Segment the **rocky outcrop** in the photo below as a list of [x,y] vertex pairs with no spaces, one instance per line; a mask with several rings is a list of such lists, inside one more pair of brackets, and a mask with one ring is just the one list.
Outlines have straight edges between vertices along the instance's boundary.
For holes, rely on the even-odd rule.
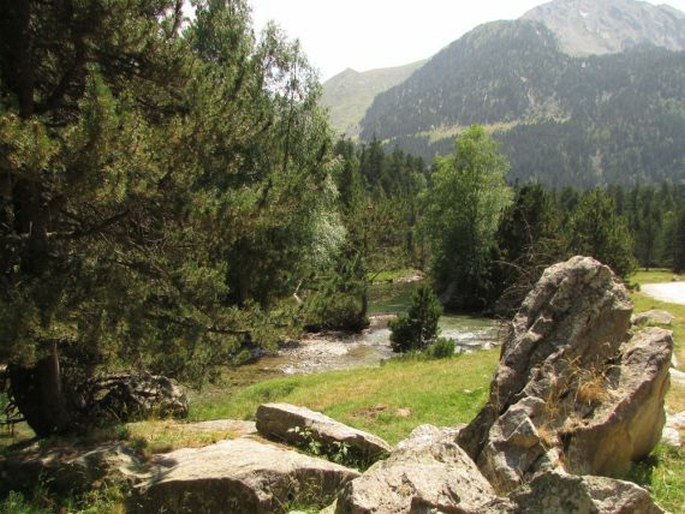
[[[605,377],[596,384],[579,384],[580,394],[585,393],[588,397],[585,402],[596,402],[596,407],[588,418],[568,421],[560,428],[559,436],[564,445],[565,469],[577,474],[591,474],[620,477],[625,476],[634,462],[647,456],[659,441],[665,422],[664,399],[669,386],[669,367],[673,345],[671,333],[661,329],[653,328],[639,333],[620,349],[621,357],[620,365],[608,364]],[[594,393],[590,390],[602,382],[607,390]]]
[[246,438],[222,442],[199,449],[183,449],[156,457],[157,470],[153,479],[140,488],[132,498],[129,506],[130,512],[189,512],[221,514],[261,514],[287,512],[288,506],[295,503],[323,507],[331,502],[336,494],[345,484],[360,475],[357,471],[320,459],[310,457],[294,451]]
[[512,491],[540,471],[559,469],[582,475],[588,474],[620,477],[630,468],[631,462],[647,455],[659,440],[664,421],[663,401],[669,382],[668,371],[673,345],[670,333],[658,328],[650,328],[627,341],[632,306],[626,289],[614,276],[609,268],[590,258],[576,257],[549,268],[523,303],[512,323],[510,333],[503,347],[499,367],[493,380],[488,403],[473,422],[460,433],[459,441],[497,491],[502,494]]
[[106,421],[128,422],[153,417],[165,417],[186,418],[188,413],[188,402],[184,392],[174,380],[159,375],[122,373],[100,379],[92,383],[90,387],[90,398],[87,403],[90,417],[97,417],[101,422]]
[[256,412],[256,426],[259,433],[267,438],[305,447],[313,443],[319,446],[323,454],[330,454],[334,453],[344,446],[348,456],[352,460],[368,463],[373,462],[388,454],[392,448],[389,444],[377,436],[355,429],[336,421],[329,417],[306,408],[283,403],[261,404]]
[[644,489],[613,477],[624,475],[633,461],[647,455],[658,441],[664,421],[663,401],[669,382],[669,365],[673,345],[670,332],[653,327],[629,337],[632,305],[627,291],[607,267],[590,258],[576,257],[547,269],[512,321],[486,406],[472,423],[460,429],[442,430],[423,426],[388,457],[348,484],[338,498],[334,511],[339,514],[356,513],[420,513],[429,512],[511,514],[523,512],[588,513],[662,513]]
[[455,429],[441,429],[425,425],[414,430],[410,437],[398,445],[389,458],[376,464],[361,477],[348,483],[339,496],[335,512],[341,514],[430,512],[432,508],[442,512],[479,513],[482,504],[495,499],[494,491],[469,457],[457,444]]

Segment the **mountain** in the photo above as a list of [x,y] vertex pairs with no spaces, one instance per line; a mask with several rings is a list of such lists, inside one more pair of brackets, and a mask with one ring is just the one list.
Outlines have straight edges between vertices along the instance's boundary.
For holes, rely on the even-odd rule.
[[518,123],[539,117],[550,118],[562,118],[567,115],[565,106],[561,105],[556,90],[561,76],[565,74],[571,57],[560,52],[555,36],[540,23],[529,21],[500,21],[479,26],[441,51],[403,83],[377,96],[361,122],[361,138],[368,141],[374,137],[384,140],[409,135],[423,136],[434,139],[455,134],[461,129],[475,123],[488,125]]
[[571,55],[594,55],[620,52],[641,44],[647,43],[676,51],[685,50],[685,14],[671,7],[665,5],[655,6],[646,2],[631,0],[557,0],[537,7],[527,12],[522,18],[543,23],[558,37],[563,51]]
[[[601,184],[669,180],[685,182],[685,68],[685,51],[675,51],[630,37],[623,38],[625,49],[619,52],[604,51],[602,55],[580,55],[579,49],[570,54],[569,48],[549,26],[538,18],[545,12],[560,20],[565,9],[587,5],[579,0],[557,0],[528,13],[523,19],[489,23],[478,27],[442,50],[403,82],[376,96],[360,124],[362,142],[378,138],[391,147],[395,146],[430,161],[435,155],[453,152],[454,137],[469,124],[483,124],[491,130],[512,162],[511,180],[539,179],[553,186],[573,185],[586,187]],[[597,0],[598,9],[567,11],[568,23],[577,25],[578,19],[593,20],[608,14],[628,26],[637,27],[636,12],[651,12],[649,20],[660,19],[661,13],[671,13],[674,21],[685,15],[669,8],[655,7],[630,0]],[[607,36],[606,40],[618,41],[619,37]],[[617,22],[614,31],[618,33],[621,25]]]
[[356,136],[359,131],[359,122],[372,102],[375,96],[406,80],[411,74],[423,65],[425,60],[397,67],[378,69],[365,72],[358,72],[349,68],[328,80],[323,86],[322,105],[328,108],[331,124],[341,132],[351,136]]

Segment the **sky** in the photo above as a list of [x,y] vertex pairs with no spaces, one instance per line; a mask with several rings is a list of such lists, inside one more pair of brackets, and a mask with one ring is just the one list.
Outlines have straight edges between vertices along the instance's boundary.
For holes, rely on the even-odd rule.
[[[347,68],[358,71],[402,65],[430,57],[444,47],[481,23],[503,19],[516,19],[535,6],[543,4],[544,0],[294,0],[251,0],[254,24],[258,31],[270,20],[275,21],[286,33],[290,39],[299,39],[305,53],[324,81]],[[667,4],[685,12],[685,0],[648,0],[653,4]]]

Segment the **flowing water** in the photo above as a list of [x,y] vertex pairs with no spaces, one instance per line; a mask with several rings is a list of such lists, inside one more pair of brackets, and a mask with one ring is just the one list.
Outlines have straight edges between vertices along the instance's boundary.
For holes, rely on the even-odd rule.
[[[390,332],[387,326],[388,321],[398,313],[406,312],[409,307],[413,290],[417,287],[417,283],[373,285],[370,291],[370,316],[371,326],[358,335],[341,332],[329,332],[306,335],[299,343],[279,350],[277,354],[261,358],[257,363],[250,365],[246,368],[267,375],[278,374],[292,374],[372,366],[394,356],[389,340]],[[498,344],[500,328],[500,324],[492,319],[458,315],[445,315],[439,320],[440,335],[454,340],[457,353],[490,348]]]

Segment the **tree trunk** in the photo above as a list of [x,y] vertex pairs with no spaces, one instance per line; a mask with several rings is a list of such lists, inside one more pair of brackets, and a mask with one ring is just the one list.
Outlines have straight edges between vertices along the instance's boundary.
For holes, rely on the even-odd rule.
[[44,437],[57,433],[63,433],[71,429],[72,414],[65,396],[62,383],[57,343],[53,342],[48,356],[40,360],[32,367],[28,368],[10,364],[8,368],[11,392],[14,400],[19,410],[38,437]]

